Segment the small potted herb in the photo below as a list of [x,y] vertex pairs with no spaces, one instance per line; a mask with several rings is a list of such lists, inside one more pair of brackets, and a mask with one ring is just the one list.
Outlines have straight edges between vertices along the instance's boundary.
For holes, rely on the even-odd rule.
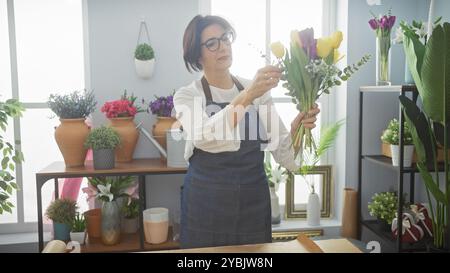
[[92,148],[93,152],[94,169],[113,169],[115,166],[115,153],[114,149],[120,144],[120,138],[117,132],[112,128],[108,126],[101,126],[101,127],[93,129],[91,133],[87,137],[85,144],[85,148]]
[[390,230],[390,225],[391,225],[397,211],[398,205],[398,199],[396,193],[392,192],[384,192],[380,193],[375,193],[372,197],[372,202],[369,201],[368,208],[370,215],[376,217],[379,222],[380,228],[381,230],[388,231]]
[[[381,139],[383,143],[390,144],[390,148],[391,152],[393,166],[399,166],[399,140],[400,130],[399,123],[396,119],[392,119],[389,123],[387,128],[383,132]],[[404,148],[404,167],[411,167],[412,161],[414,151],[414,147],[411,132],[409,128],[408,123],[404,123],[404,132],[403,136],[404,136],[403,140]]]
[[55,240],[68,241],[70,240],[70,232],[72,227],[73,219],[75,218],[77,207],[75,201],[68,199],[55,199],[49,206],[46,211],[46,216],[53,221],[54,237]]
[[125,204],[123,207],[122,212],[123,219],[122,220],[122,229],[123,233],[129,234],[136,233],[139,227],[138,223],[139,209],[139,199],[132,198],[129,204]]
[[154,70],[155,58],[154,50],[153,49],[149,44],[145,43],[142,43],[138,45],[137,46],[134,53],[135,59],[135,66],[138,76],[144,79],[149,79],[152,75]]
[[62,154],[67,167],[83,166],[86,157],[87,149],[84,148],[83,144],[90,130],[88,126],[85,122],[86,118],[93,112],[94,112],[97,104],[93,92],[84,91],[83,93],[76,91],[69,94],[59,95],[61,94],[51,94],[47,103],[49,107],[59,118],[61,123],[55,130],[55,139]]
[[85,233],[86,229],[86,221],[83,214],[77,213],[76,214],[72,223],[72,229],[70,233],[70,237],[72,241],[76,241],[80,243],[80,244],[84,244]]

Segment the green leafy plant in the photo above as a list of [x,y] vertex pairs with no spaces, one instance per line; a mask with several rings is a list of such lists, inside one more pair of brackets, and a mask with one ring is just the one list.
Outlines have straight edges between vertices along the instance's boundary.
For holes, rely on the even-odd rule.
[[113,149],[118,146],[121,142],[120,137],[116,131],[112,127],[108,126],[102,126],[92,130],[88,135],[84,144],[86,148],[91,148],[94,150],[109,149]]
[[154,51],[152,47],[148,44],[146,43],[142,43],[137,46],[135,50],[135,57],[136,59],[145,61],[146,60],[150,60],[154,58]]
[[376,217],[380,220],[387,222],[389,224],[391,224],[393,219],[394,219],[397,211],[398,205],[398,200],[397,195],[393,192],[383,192],[381,193],[376,193],[372,198],[372,202],[369,201],[368,208],[370,215]]
[[[409,68],[418,90],[422,103],[422,109],[405,95],[399,96],[407,122],[412,130],[413,141],[418,158],[417,166],[426,187],[433,226],[433,242],[435,247],[442,248],[450,246],[450,235],[447,231],[449,226],[450,212],[449,208],[450,202],[450,159],[448,155],[450,147],[450,29],[450,23],[446,22],[442,25],[437,25],[434,29],[426,44],[422,43],[417,36],[409,32],[404,32],[404,47]],[[442,180],[439,174],[437,155],[438,146],[443,147],[444,157],[444,176]]]
[[89,184],[95,188],[95,197],[102,201],[107,202],[114,201],[121,197],[127,197],[130,195],[125,192],[134,182],[133,176],[126,176],[124,177],[120,176],[118,177],[98,177],[88,178]]
[[84,214],[81,214],[77,212],[73,220],[72,225],[72,232],[84,232],[86,229],[86,219],[84,218]]
[[4,211],[11,213],[14,206],[9,200],[13,193],[13,190],[18,190],[18,187],[15,181],[14,173],[16,164],[19,164],[24,161],[23,153],[19,150],[15,149],[11,143],[5,140],[5,134],[9,118],[21,117],[23,112],[25,109],[19,101],[12,99],[3,102],[0,101],[0,126],[1,130],[0,139],[0,153],[2,156],[0,174],[0,216]]
[[46,211],[46,215],[49,219],[53,220],[53,222],[66,224],[70,226],[72,226],[73,219],[75,218],[77,207],[76,202],[72,200],[68,199],[55,199],[49,206]]
[[122,212],[124,217],[128,219],[132,219],[138,217],[139,215],[139,199],[132,198],[129,204],[127,204],[123,207]]
[[[387,128],[383,132],[382,137],[381,135],[381,140],[385,143],[393,145],[399,145],[400,125],[397,119],[392,119],[389,123]],[[405,121],[404,126],[404,135],[403,133],[404,139],[404,145],[412,145],[413,143],[411,132],[409,125]]]
[[85,118],[89,116],[93,111],[94,113],[97,103],[95,97],[92,91],[88,92],[89,91],[84,90],[84,92],[75,91],[69,94],[62,95],[58,94],[51,94],[47,103],[49,107],[59,118],[64,119],[72,119]]

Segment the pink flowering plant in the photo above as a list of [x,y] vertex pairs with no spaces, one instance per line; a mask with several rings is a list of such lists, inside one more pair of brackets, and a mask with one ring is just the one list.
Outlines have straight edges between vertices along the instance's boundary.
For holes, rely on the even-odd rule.
[[107,202],[111,202],[116,200],[121,197],[128,197],[128,205],[134,199],[138,198],[138,184],[134,180],[132,176],[127,176],[123,177],[94,177],[88,179],[88,187],[82,189],[84,193],[88,194],[87,202],[92,198],[96,198],[102,201]]
[[111,101],[104,104],[101,109],[101,112],[105,113],[107,118],[134,117],[137,113],[145,111],[135,104],[137,98],[133,94],[130,96],[127,95],[127,91],[125,90],[123,95],[122,95],[120,100]]

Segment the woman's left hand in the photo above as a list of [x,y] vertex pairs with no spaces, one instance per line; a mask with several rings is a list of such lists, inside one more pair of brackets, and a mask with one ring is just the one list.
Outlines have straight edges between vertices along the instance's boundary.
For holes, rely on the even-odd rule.
[[301,112],[299,113],[291,124],[291,135],[294,136],[296,132],[298,127],[301,123],[306,128],[312,129],[316,127],[315,121],[316,122],[317,120],[316,115],[321,112],[320,111],[317,104],[314,104],[313,108],[310,109],[307,114],[305,112]]

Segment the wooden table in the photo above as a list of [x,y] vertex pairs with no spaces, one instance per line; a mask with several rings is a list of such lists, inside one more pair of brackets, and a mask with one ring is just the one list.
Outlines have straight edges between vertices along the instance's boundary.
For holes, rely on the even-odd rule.
[[43,231],[42,198],[42,186],[49,180],[54,179],[55,185],[55,199],[59,199],[58,192],[58,178],[94,177],[105,176],[138,176],[139,186],[139,201],[140,207],[139,220],[140,226],[139,231],[140,249],[145,249],[143,222],[143,216],[142,211],[146,206],[145,197],[146,191],[145,187],[146,181],[146,175],[175,174],[183,174],[187,172],[187,168],[175,168],[167,167],[166,163],[159,158],[149,158],[145,159],[135,159],[131,162],[127,163],[122,163],[116,162],[116,168],[109,170],[94,170],[92,161],[86,161],[85,166],[80,167],[66,168],[64,162],[55,162],[40,171],[36,173],[37,199],[39,253],[43,250],[44,246]]

